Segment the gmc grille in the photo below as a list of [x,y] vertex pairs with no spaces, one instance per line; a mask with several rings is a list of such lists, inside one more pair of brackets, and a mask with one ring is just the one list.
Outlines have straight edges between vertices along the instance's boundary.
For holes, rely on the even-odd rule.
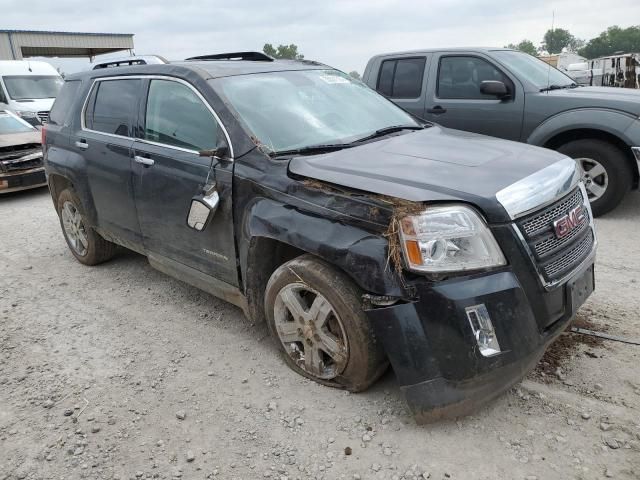
[[40,155],[33,159],[34,154],[41,154],[42,150],[40,144],[25,144],[9,147],[4,147],[0,148],[0,172],[6,173],[40,167],[43,165],[42,156]]
[[594,233],[590,225],[590,219],[587,208],[583,210],[584,220],[560,239],[556,234],[553,224],[578,206],[585,205],[588,200],[584,198],[581,189],[577,188],[556,203],[517,221],[516,225],[523,237],[532,256],[533,260],[545,283],[550,284],[562,278],[580,265],[593,249],[595,241]]

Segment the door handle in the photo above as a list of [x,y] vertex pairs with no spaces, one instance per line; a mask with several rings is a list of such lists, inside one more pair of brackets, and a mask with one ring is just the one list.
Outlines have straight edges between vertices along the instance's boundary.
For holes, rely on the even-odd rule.
[[136,155],[135,157],[134,155],[134,161],[143,165],[148,166],[153,166],[155,162],[154,161],[153,159],[147,158],[140,156]]
[[84,140],[78,140],[80,141],[75,141],[75,146],[78,148],[85,150],[89,147],[88,143]]
[[447,109],[439,105],[437,105],[432,108],[427,109],[427,113],[439,115],[440,114],[446,113]]

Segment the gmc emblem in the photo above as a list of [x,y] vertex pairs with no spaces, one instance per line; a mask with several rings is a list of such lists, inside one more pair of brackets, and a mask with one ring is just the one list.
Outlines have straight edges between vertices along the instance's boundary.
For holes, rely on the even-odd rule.
[[571,210],[564,216],[554,221],[553,225],[556,237],[559,239],[564,237],[584,222],[586,218],[583,206],[579,205]]

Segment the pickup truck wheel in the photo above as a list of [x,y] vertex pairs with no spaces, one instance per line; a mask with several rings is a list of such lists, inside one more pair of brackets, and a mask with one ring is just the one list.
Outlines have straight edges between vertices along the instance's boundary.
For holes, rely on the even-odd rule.
[[116,245],[102,238],[94,229],[90,227],[86,221],[86,217],[80,201],[71,189],[64,189],[58,197],[57,207],[63,234],[71,252],[78,261],[86,265],[95,265],[103,262],[111,258],[114,254],[116,249]]
[[356,391],[366,390],[386,370],[388,363],[380,344],[377,343],[361,304],[361,292],[345,274],[311,255],[303,255],[282,265],[272,274],[265,291],[265,309],[269,328],[287,364],[295,371],[321,384]]
[[622,200],[631,187],[632,173],[624,153],[616,146],[604,141],[595,139],[583,139],[569,142],[561,146],[558,151],[575,159],[583,171],[582,178],[585,184],[594,216],[600,216],[614,209]]

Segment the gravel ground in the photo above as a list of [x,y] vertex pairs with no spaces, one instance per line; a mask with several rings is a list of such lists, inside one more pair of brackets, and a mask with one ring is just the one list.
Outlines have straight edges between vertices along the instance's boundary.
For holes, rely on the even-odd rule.
[[[554,375],[536,374],[471,417],[425,426],[416,426],[407,412],[391,371],[369,391],[357,395],[319,386],[290,371],[278,357],[264,325],[251,325],[237,308],[153,270],[142,256],[125,252],[107,264],[91,268],[78,264],[67,250],[46,189],[0,197],[0,443],[0,479],[135,479],[139,478],[292,479],[320,478],[329,479],[559,479],[640,478],[640,347],[611,341],[599,345],[575,343]],[[639,300],[636,283],[640,278],[640,257],[638,253],[640,194],[631,195],[623,206],[597,223],[600,242],[596,292],[582,310],[582,317],[611,334],[640,338]]]

